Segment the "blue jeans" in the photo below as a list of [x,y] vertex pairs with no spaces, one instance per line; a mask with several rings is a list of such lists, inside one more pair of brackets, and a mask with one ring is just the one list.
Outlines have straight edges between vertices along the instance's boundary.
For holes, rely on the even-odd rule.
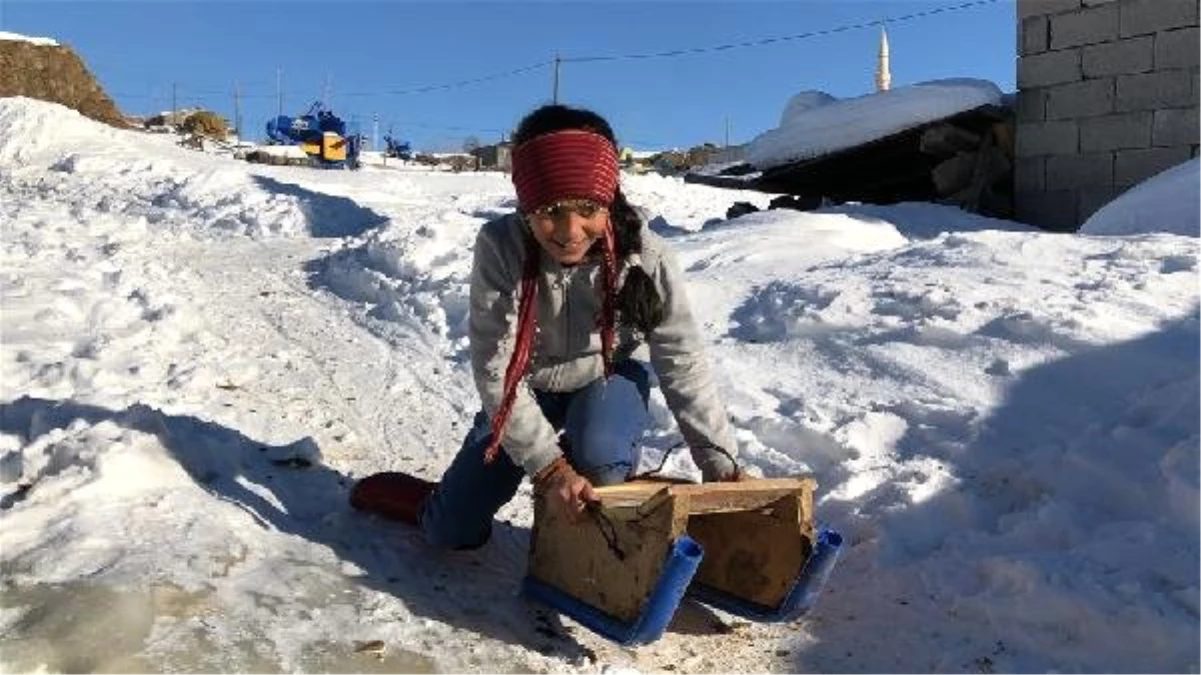
[[[599,379],[574,392],[552,392],[534,391],[535,399],[547,419],[556,430],[562,430],[561,444],[567,459],[575,470],[595,485],[606,485],[624,482],[636,471],[640,458],[639,441],[650,421],[647,405],[651,375],[647,365],[630,359],[616,364],[614,374],[607,383]],[[433,545],[453,549],[478,548],[490,538],[494,514],[514,496],[525,473],[503,450],[492,463],[484,464],[484,452],[491,439],[490,418],[482,410],[477,415],[457,455],[424,505],[420,524],[428,542]]]

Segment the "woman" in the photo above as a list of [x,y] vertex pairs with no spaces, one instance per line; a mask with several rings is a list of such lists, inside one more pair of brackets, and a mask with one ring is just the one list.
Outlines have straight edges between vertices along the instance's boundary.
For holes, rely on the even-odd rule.
[[518,198],[518,212],[484,224],[476,240],[470,294],[469,336],[474,377],[483,406],[455,459],[437,485],[398,473],[366,478],[355,487],[354,505],[421,526],[431,544],[460,549],[479,547],[489,539],[494,514],[514,495],[523,477],[529,475],[537,492],[576,521],[595,497],[592,486],[619,483],[630,477],[639,465],[639,440],[650,423],[647,401],[654,373],[705,481],[736,480],[735,441],[685,295],[683,275],[661,239],[648,229],[620,191],[616,140],[608,123],[594,112],[549,104],[525,116],[513,138],[512,175]]

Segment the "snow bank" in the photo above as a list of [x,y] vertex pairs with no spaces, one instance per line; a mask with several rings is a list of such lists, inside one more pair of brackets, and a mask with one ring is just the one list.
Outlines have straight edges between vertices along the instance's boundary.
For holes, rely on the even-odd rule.
[[11,32],[0,31],[0,41],[17,41],[26,42],[41,46],[58,46],[59,43],[52,39],[43,37],[35,37],[27,36]]
[[308,169],[259,167],[175,146],[174,137],[117,129],[95,121],[61,105],[23,97],[0,98],[0,161],[10,165],[23,190],[123,217],[140,218],[163,229],[206,230],[251,237],[294,236],[299,234],[344,235],[360,232],[383,222],[379,215],[335,194],[311,191],[296,184],[293,176],[302,176]]
[[790,101],[782,117],[781,126],[757,136],[749,145],[748,161],[757,168],[764,169],[794,161],[815,157],[858,145],[932,121],[987,104],[1000,104],[1001,92],[993,82],[974,79],[942,79],[841,100],[819,92],[801,92]]
[[1201,160],[1195,158],[1160,173],[1133,187],[1093,214],[1080,228],[1079,233],[1097,235],[1123,235],[1162,232],[1193,236],[1201,235]]

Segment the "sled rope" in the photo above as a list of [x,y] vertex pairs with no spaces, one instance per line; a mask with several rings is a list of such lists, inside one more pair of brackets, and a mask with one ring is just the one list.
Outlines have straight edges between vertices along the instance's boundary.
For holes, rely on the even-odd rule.
[[611,518],[605,513],[599,501],[589,501],[586,507],[588,512],[592,514],[603,539],[604,539],[608,548],[620,562],[625,560],[626,554],[622,549],[618,543],[616,527]]
[[[663,455],[659,465],[654,468],[635,475],[629,480],[637,480],[647,478],[654,478],[662,471],[672,453],[682,447],[685,447],[687,441],[679,441],[668,449]],[[736,459],[726,450],[720,446],[714,445],[713,448],[729,459],[734,468],[735,475],[741,475],[742,471]]]

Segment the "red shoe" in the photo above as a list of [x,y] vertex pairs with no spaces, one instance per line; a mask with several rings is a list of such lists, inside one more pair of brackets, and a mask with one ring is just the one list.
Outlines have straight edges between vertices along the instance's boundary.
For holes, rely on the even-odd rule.
[[382,472],[363,478],[355,484],[351,492],[350,500],[353,507],[359,510],[377,514],[385,518],[418,526],[423,503],[436,487],[438,483],[430,482],[401,472]]

